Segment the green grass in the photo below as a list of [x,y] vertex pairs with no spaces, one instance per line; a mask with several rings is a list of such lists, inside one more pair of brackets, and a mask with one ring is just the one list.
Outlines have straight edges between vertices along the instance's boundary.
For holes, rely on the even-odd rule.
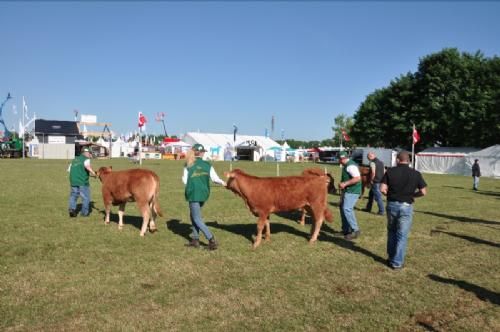
[[[67,214],[69,187],[66,170],[68,161],[32,160],[0,160],[0,331],[111,331],[120,330],[175,331],[220,330],[282,331],[371,330],[435,331],[439,330],[500,331],[500,180],[481,178],[480,192],[472,192],[472,177],[432,175],[424,175],[429,186],[427,196],[417,201],[405,269],[393,272],[384,265],[386,237],[385,218],[356,210],[362,235],[353,245],[334,233],[340,229],[338,196],[330,195],[329,200],[335,218],[334,223],[324,225],[318,242],[314,246],[307,243],[310,225],[303,227],[297,224],[298,215],[271,216],[272,240],[251,251],[251,239],[256,230],[255,220],[240,198],[220,186],[213,186],[211,197],[203,209],[203,217],[220,242],[220,249],[214,252],[184,248],[191,229],[181,179],[183,162],[169,161],[145,161],[143,166],[157,172],[161,180],[160,204],[165,214],[157,223],[160,232],[139,238],[140,217],[134,203],[127,204],[124,229],[119,231],[117,225],[117,208],[113,209],[111,225],[104,225],[99,182],[91,178],[92,197],[96,208],[90,218],[70,219]],[[276,164],[239,162],[232,165],[257,175],[275,176]],[[132,164],[124,160],[93,160],[93,167],[113,165],[114,169],[132,168]],[[280,164],[281,175],[297,174],[311,164]],[[225,161],[213,164],[220,176],[230,167]],[[339,167],[328,166],[338,180]],[[364,207],[364,199],[358,202],[358,208]]]

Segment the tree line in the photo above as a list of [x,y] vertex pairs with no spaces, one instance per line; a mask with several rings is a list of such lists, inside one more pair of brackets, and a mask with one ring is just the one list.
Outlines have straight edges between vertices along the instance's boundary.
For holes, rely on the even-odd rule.
[[353,122],[350,132],[354,144],[361,146],[365,145],[376,146],[411,148],[412,127],[414,123],[421,137],[418,148],[422,149],[429,146],[472,147],[485,147],[500,143],[500,57],[487,58],[479,51],[474,54],[464,52],[460,53],[456,48],[449,48],[424,57],[420,61],[416,73],[409,72],[391,81],[389,85],[373,92],[364,100],[353,117]]

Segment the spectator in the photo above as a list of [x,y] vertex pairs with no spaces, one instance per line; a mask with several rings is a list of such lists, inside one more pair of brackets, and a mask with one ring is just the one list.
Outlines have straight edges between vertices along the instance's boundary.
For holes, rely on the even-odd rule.
[[210,196],[210,190],[209,179],[214,182],[226,186],[225,182],[219,178],[214,169],[208,162],[202,159],[203,155],[206,151],[202,144],[194,144],[191,151],[188,152],[186,164],[183,173],[182,180],[185,185],[185,199],[189,202],[190,216],[192,227],[192,240],[185,246],[197,248],[200,246],[199,237],[200,230],[209,242],[208,249],[213,250],[217,249],[217,244],[215,238],[203,221],[201,214],[201,209]]
[[473,190],[476,191],[478,190],[479,181],[480,175],[481,177],[480,167],[478,162],[479,160],[477,159],[476,158],[472,167],[473,186]]
[[361,179],[358,166],[354,161],[350,160],[346,152],[342,150],[339,154],[340,162],[343,167],[342,168],[341,182],[339,183],[339,187],[341,190],[340,211],[342,222],[342,230],[344,234],[344,238],[348,240],[352,240],[356,238],[360,235],[360,231],[356,219],[354,211],[354,207],[361,193]]
[[387,195],[387,227],[388,233],[387,242],[388,264],[392,269],[400,269],[403,267],[408,238],[412,223],[414,198],[423,196],[427,194],[426,184],[420,172],[409,167],[409,154],[405,151],[400,151],[397,156],[397,166],[387,170],[382,180],[381,191],[384,195]]
[[372,207],[374,199],[377,203],[378,209],[378,215],[384,215],[384,204],[380,187],[381,181],[385,171],[384,163],[377,158],[374,152],[369,152],[367,157],[370,161],[371,179],[371,187],[368,200],[366,207],[363,211],[371,212]]
[[69,216],[73,218],[77,216],[76,206],[78,197],[82,197],[82,204],[81,215],[87,217],[90,213],[90,196],[89,173],[95,177],[96,175],[90,164],[90,159],[92,155],[88,147],[83,147],[79,156],[75,157],[68,168],[70,184],[71,188],[69,202]]

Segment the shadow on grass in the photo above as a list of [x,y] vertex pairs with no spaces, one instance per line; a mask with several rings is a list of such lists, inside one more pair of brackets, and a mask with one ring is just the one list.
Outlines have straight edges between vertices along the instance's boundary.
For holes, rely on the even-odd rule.
[[[298,210],[294,210],[290,211],[273,213],[276,215],[282,218],[286,219],[299,223],[300,220],[302,215],[302,212]],[[307,212],[305,222],[309,224],[312,222],[312,218]]]
[[[143,220],[142,216],[130,216],[126,214],[126,211],[123,217],[123,224],[126,225],[131,225],[140,230],[142,227]],[[119,218],[118,213],[113,213],[111,210],[110,215],[110,223],[113,222],[117,224],[119,223]],[[99,211],[99,213],[103,215],[103,221],[105,218],[105,210],[95,209]]]
[[[359,246],[355,243],[333,235],[343,234],[340,232],[336,231],[326,224],[323,224],[320,233],[318,237],[318,241],[331,242],[338,246],[364,255],[371,258],[375,261],[384,265],[386,265],[386,259],[375,254],[370,251]],[[256,234],[256,224],[220,224],[216,222],[208,222],[207,225],[211,227],[227,231],[241,236],[253,243],[252,235]],[[309,227],[307,228],[307,232],[298,230],[293,227],[283,224],[275,223],[277,224],[271,224],[271,234],[274,234],[284,232],[302,237],[309,240]]]
[[340,206],[340,202],[329,202],[329,205],[339,208]]
[[476,192],[478,194],[490,196],[499,197],[500,199],[500,192],[488,191],[484,191],[480,190]]
[[462,189],[462,190],[466,188],[463,187],[453,186],[443,185],[443,187],[448,188],[458,189]]
[[474,293],[480,300],[498,305],[500,305],[500,293],[494,292],[487,289],[462,280],[456,280],[454,279],[441,277],[433,274],[429,274],[428,277],[432,280],[443,283],[450,284],[457,286],[466,291]]
[[188,240],[191,240],[190,233],[191,235],[191,224],[181,223],[181,221],[177,219],[171,219],[166,222],[166,225],[167,229],[180,236]]
[[438,230],[432,230],[430,235],[434,235],[436,233],[441,233],[466,240],[474,243],[487,245],[495,247],[500,248],[500,244],[498,243],[493,242],[485,240],[470,236],[467,235],[444,231]]
[[[252,236],[257,233],[257,228],[256,224],[220,224],[216,222],[209,222],[205,224],[209,225],[208,226],[227,231],[245,238],[251,242],[253,242]],[[308,239],[310,234],[300,231],[290,226],[285,224],[275,223],[271,223],[270,227],[271,229],[271,234],[275,234],[277,233],[284,232]]]
[[453,220],[460,222],[469,223],[485,224],[494,225],[500,225],[500,222],[474,218],[459,216],[455,216],[439,213],[427,211],[415,211],[417,212],[430,215]]

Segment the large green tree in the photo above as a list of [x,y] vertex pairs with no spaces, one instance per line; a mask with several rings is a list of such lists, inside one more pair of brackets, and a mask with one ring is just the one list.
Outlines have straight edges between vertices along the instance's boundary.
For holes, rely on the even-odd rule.
[[340,146],[340,142],[342,139],[342,145],[345,147],[349,147],[353,145],[352,139],[346,142],[342,136],[342,129],[351,137],[351,132],[354,122],[353,118],[346,115],[342,113],[334,118],[334,126],[332,127],[333,135],[333,139],[324,145]]
[[486,58],[479,52],[473,54],[461,53],[456,49],[445,49],[440,52],[423,57],[420,61],[417,72],[405,74],[390,82],[388,86],[377,90],[370,94],[360,106],[354,117],[355,123],[352,130],[352,136],[358,144],[365,145],[409,148],[411,144],[412,125],[415,124],[421,136],[421,141],[416,148],[422,148],[435,145],[448,146],[466,146],[485,147],[500,142],[500,61],[498,57]]

